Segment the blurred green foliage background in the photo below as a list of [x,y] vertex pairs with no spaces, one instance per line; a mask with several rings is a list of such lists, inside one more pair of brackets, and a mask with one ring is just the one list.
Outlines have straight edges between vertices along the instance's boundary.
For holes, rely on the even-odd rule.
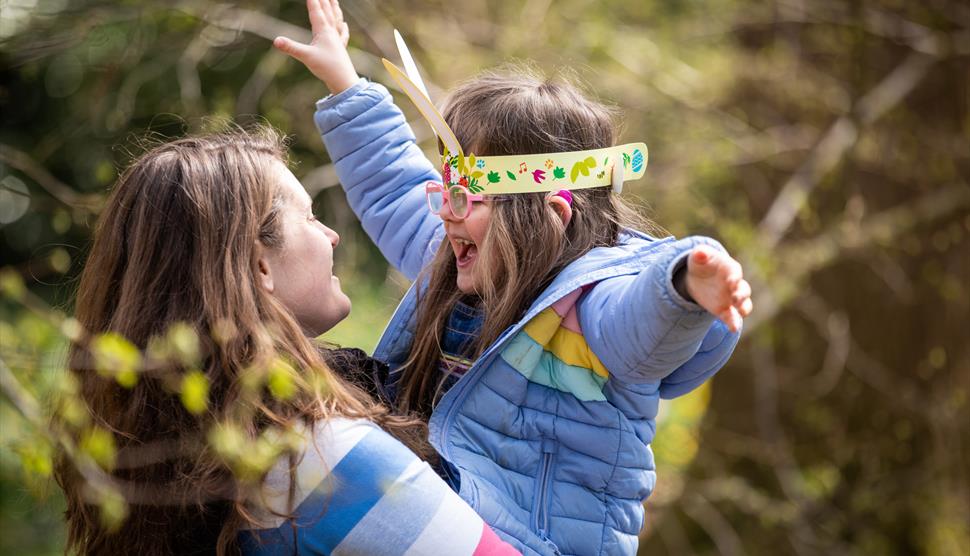
[[[361,74],[389,85],[378,58],[397,60],[391,29],[403,31],[436,99],[454,83],[510,59],[531,60],[548,73],[571,67],[597,97],[622,109],[622,140],[647,142],[652,153],[646,178],[626,187],[647,213],[673,235],[700,233],[718,237],[744,264],[757,308],[734,357],[706,388],[664,407],[657,444],[659,484],[649,501],[641,554],[970,554],[970,318],[970,7],[961,1],[849,0],[673,0],[346,1],[342,7],[351,27],[352,55]],[[332,342],[371,349],[405,286],[362,232],[344,200],[312,120],[313,102],[327,92],[305,69],[270,48],[274,35],[308,38],[302,1],[183,2],[120,0],[0,0],[0,353],[3,395],[0,399],[0,553],[49,554],[63,550],[60,495],[50,479],[51,440],[45,432],[45,406],[60,386],[73,291],[99,209],[115,177],[149,138],[177,137],[227,118],[244,123],[260,117],[292,135],[293,169],[313,196],[318,216],[342,235],[337,271],[355,303],[353,315],[325,338]],[[401,103],[429,151],[431,132],[406,101]]]

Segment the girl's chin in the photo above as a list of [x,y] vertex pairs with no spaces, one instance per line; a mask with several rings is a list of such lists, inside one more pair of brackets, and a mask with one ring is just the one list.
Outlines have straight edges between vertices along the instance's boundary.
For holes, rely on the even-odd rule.
[[469,294],[477,293],[477,285],[470,272],[466,271],[464,272],[460,270],[457,277],[456,286],[462,293]]

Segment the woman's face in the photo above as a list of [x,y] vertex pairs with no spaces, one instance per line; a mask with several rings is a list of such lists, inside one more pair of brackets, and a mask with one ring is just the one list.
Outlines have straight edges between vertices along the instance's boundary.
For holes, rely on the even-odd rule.
[[279,248],[266,248],[260,260],[260,272],[264,287],[285,305],[294,315],[308,336],[315,337],[330,329],[349,314],[351,307],[350,299],[341,290],[339,279],[333,275],[333,251],[339,242],[339,236],[316,219],[312,212],[311,199],[297,179],[281,161],[274,161],[274,173],[277,178],[283,201],[279,222],[283,245]]

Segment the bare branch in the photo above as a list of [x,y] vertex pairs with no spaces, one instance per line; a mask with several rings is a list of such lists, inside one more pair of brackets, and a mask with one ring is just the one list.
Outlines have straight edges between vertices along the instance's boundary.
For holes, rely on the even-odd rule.
[[102,200],[99,195],[87,195],[79,194],[69,186],[55,177],[39,163],[26,153],[6,144],[0,144],[0,161],[26,174],[54,198],[66,206],[79,209],[88,212],[99,212]]
[[685,513],[699,525],[714,542],[720,553],[725,556],[739,556],[745,553],[739,536],[730,523],[709,501],[700,494],[694,493],[687,498],[684,508]]
[[890,209],[870,217],[857,226],[852,226],[843,221],[814,238],[786,246],[784,250],[785,255],[778,265],[786,269],[786,283],[775,282],[770,286],[759,276],[752,274],[750,280],[756,296],[757,309],[745,322],[745,327],[750,331],[769,321],[797,295],[801,293],[800,285],[811,273],[830,264],[851,251],[868,247],[877,242],[890,242],[922,223],[932,221],[970,206],[970,187],[966,184],[957,184],[927,195],[911,203]]
[[852,116],[843,116],[837,119],[824,135],[805,161],[784,186],[760,224],[760,237],[755,250],[769,250],[774,248],[790,228],[793,221],[806,202],[810,193],[824,177],[839,163],[846,153],[858,140],[859,128],[870,125],[905,97],[922,79],[936,61],[936,57],[915,53],[908,57],[857,103]]
[[240,90],[236,106],[237,115],[259,113],[259,101],[266,89],[286,62],[288,57],[275,49],[270,49],[263,55],[253,73]]

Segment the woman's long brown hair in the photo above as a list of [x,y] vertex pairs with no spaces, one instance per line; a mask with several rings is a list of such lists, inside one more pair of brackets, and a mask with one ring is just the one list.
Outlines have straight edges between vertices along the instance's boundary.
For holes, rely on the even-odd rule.
[[[98,222],[77,295],[76,316],[89,339],[105,333],[117,333],[148,354],[136,384],[130,388],[97,371],[86,339],[71,346],[69,365],[94,424],[112,434],[120,462],[110,472],[128,502],[128,514],[118,529],[108,529],[73,459],[59,453],[55,474],[67,498],[68,550],[83,554],[235,553],[237,532],[249,522],[245,484],[236,469],[207,442],[215,427],[232,426],[241,431],[245,442],[254,442],[270,428],[312,423],[337,415],[370,418],[415,447],[422,432],[413,420],[391,416],[355,388],[339,380],[327,367],[317,346],[304,335],[291,313],[258,283],[257,264],[262,249],[278,249],[282,244],[278,213],[281,203],[273,166],[286,158],[282,137],[268,129],[180,139],[157,147],[135,161],[119,179]],[[210,383],[205,411],[189,411],[179,394],[179,381],[189,369],[185,365],[151,360],[151,345],[180,322],[195,333],[200,343],[198,368]],[[281,395],[266,384],[266,369],[281,361],[298,370],[293,380],[304,387],[289,395]],[[76,437],[82,432],[57,416],[54,423]],[[127,453],[142,455],[122,465]],[[256,483],[267,473],[261,468]]]
[[[566,226],[542,194],[511,195],[509,201],[493,204],[491,221],[476,264],[483,288],[478,292],[484,312],[484,321],[473,348],[477,356],[507,328],[519,320],[538,296],[567,265],[595,247],[614,245],[622,228],[658,230],[657,226],[641,216],[605,187],[573,191],[572,219]],[[485,73],[451,91],[442,114],[465,150],[483,156],[544,153],[603,148],[614,144],[616,129],[612,110],[585,97],[567,76],[546,79],[529,67],[516,66],[499,71]],[[398,408],[428,417],[435,403],[442,377],[438,371],[443,330],[456,303],[464,296],[456,287],[455,255],[449,242],[444,241],[424,274],[428,285],[420,290],[414,345],[405,366]]]

